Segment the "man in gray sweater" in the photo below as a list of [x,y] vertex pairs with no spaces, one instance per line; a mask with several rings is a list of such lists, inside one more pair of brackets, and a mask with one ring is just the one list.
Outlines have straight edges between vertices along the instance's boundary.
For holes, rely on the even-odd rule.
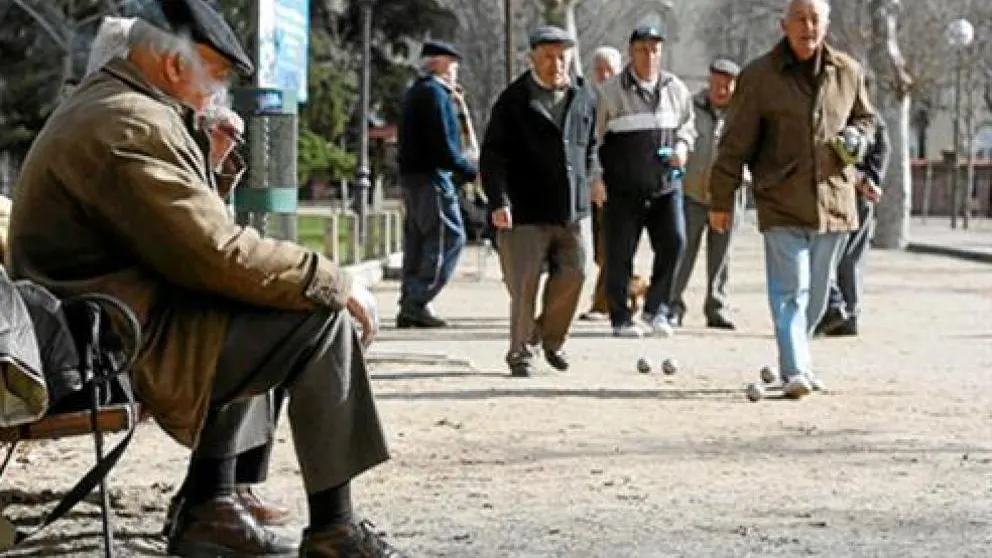
[[[693,97],[693,105],[697,137],[693,154],[689,157],[683,182],[685,198],[683,208],[686,225],[686,247],[676,275],[672,297],[672,325],[681,326],[686,307],[683,296],[693,270],[704,233],[706,237],[706,267],[707,273],[706,296],[703,308],[707,327],[733,330],[735,326],[729,315],[726,290],[729,272],[729,255],[734,226],[725,232],[718,232],[708,226],[708,212],[710,204],[709,180],[718,142],[724,126],[724,113],[731,100],[740,68],[733,60],[718,58],[711,62],[708,87]],[[735,194],[737,209],[743,208],[743,189],[738,189]],[[732,214],[740,215],[739,209]]]

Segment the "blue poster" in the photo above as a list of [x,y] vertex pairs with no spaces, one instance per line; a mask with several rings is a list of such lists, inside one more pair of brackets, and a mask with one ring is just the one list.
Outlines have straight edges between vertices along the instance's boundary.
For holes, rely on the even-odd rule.
[[307,72],[309,33],[309,0],[259,0],[259,59],[258,78],[260,87],[273,87],[295,92],[299,104],[307,101]]

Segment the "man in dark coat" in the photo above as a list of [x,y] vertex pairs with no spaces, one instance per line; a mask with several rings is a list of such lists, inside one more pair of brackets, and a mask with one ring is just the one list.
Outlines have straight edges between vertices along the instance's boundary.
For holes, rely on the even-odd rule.
[[[530,377],[535,350],[540,345],[550,366],[564,372],[569,364],[562,349],[575,313],[583,281],[586,257],[580,221],[589,215],[588,173],[595,161],[595,96],[580,78],[569,78],[568,71],[574,41],[563,29],[547,26],[536,29],[530,39],[532,67],[503,91],[493,109],[482,148],[481,174],[490,204],[492,222],[498,230],[500,260],[505,283],[511,298],[510,345],[506,360],[514,376]],[[541,316],[535,320],[535,301],[543,269],[547,263],[548,273]]]
[[[351,479],[388,459],[362,350],[376,334],[373,312],[364,292],[333,262],[296,244],[263,238],[254,230],[231,222],[223,198],[244,171],[229,130],[203,125],[202,117],[235,73],[250,74],[253,66],[228,25],[204,0],[163,0],[163,17],[130,31],[127,59],[115,58],[86,80],[56,109],[28,151],[16,185],[10,229],[10,271],[63,296],[100,292],[123,300],[136,314],[146,335],[132,375],[137,396],[157,421],[177,441],[192,448],[191,489],[169,541],[170,554],[182,556],[385,556],[388,550],[380,537],[352,516]],[[224,408],[277,388],[289,391],[288,413],[311,518],[301,546],[264,527],[236,494],[238,432],[219,425],[218,415]]]
[[457,184],[475,180],[478,166],[467,155],[461,139],[461,128],[454,100],[460,55],[450,44],[438,42],[427,42],[422,49],[424,75],[418,78],[405,94],[402,119],[399,131],[399,158],[400,178],[405,205],[403,274],[397,327],[443,327],[448,324],[435,314],[430,304],[452,276],[466,241],[466,234],[461,214]]

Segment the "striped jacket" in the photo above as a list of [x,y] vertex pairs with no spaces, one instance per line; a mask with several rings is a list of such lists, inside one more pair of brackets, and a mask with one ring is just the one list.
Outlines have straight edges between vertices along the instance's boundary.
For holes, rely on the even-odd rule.
[[684,162],[695,143],[694,113],[691,93],[682,81],[670,73],[662,72],[657,83],[653,103],[650,92],[645,91],[635,80],[632,70],[629,66],[602,86],[597,111],[597,135],[600,145],[599,154],[600,164],[609,196],[649,198],[666,194],[678,188],[680,183],[668,179],[668,169],[658,155],[658,150],[664,147],[674,148]]

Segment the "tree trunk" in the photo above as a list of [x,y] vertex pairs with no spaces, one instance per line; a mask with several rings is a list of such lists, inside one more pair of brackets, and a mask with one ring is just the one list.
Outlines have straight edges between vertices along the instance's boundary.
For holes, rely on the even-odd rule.
[[885,100],[878,109],[888,128],[892,149],[883,196],[877,207],[877,224],[873,242],[873,246],[884,249],[905,249],[909,242],[912,195],[911,156],[909,146],[911,97],[907,93],[899,97],[894,93],[887,93]]
[[912,81],[897,41],[897,16],[901,9],[900,0],[872,0],[868,6],[872,20],[872,37],[869,53],[869,64],[875,77],[876,107],[888,128],[892,150],[883,197],[877,208],[877,219],[873,246],[885,249],[903,249],[909,244],[909,230],[912,196],[912,182],[909,147],[911,90]]

